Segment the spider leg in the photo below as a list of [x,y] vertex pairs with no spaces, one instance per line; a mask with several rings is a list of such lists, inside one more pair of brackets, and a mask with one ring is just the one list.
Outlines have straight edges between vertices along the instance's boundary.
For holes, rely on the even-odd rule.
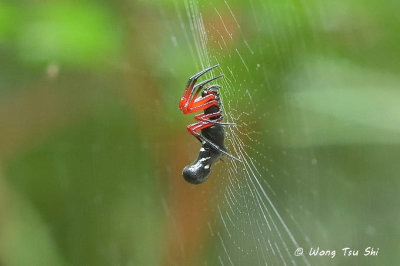
[[[207,114],[199,114],[194,117],[196,120],[220,125],[225,126],[233,126],[237,124],[235,123],[221,122],[223,117],[222,112],[220,111],[216,112]],[[217,117],[215,116],[220,116],[216,119],[214,119],[212,120],[208,118]]]
[[221,86],[214,84],[216,85],[212,85],[206,88],[205,90],[209,90],[214,91],[213,89],[218,90],[222,87]]
[[199,121],[204,121],[204,119],[208,119],[213,117],[217,117],[213,120],[220,121],[221,121],[223,116],[222,117],[222,113],[220,109],[219,111],[207,114],[201,113],[194,116],[195,119]]
[[206,109],[212,106],[218,106],[219,104],[220,103],[216,100],[215,99],[215,95],[210,94],[200,100],[199,102],[195,103],[185,110],[184,111],[185,115],[187,113],[191,113]]
[[197,96],[202,89],[204,85],[217,79],[224,76],[225,75],[221,74],[220,75],[210,79],[204,81],[196,85],[191,92],[190,96],[188,100],[185,105],[187,107],[189,104],[194,102]]
[[231,158],[240,162],[242,162],[242,160],[230,154],[208,139],[202,135],[197,132],[198,131],[205,128],[212,127],[210,126],[214,125],[206,122],[199,121],[199,122],[189,125],[187,128],[188,131],[199,140],[203,143],[201,144],[207,143],[213,147],[213,148],[227,156]]
[[231,158],[240,162],[242,162],[242,160],[241,159],[234,156],[228,153],[222,149],[212,142],[203,136],[201,135],[198,137],[203,140],[209,144],[214,148],[225,155]]
[[206,119],[201,119],[201,121],[207,122],[209,123],[216,124],[224,126],[234,126],[238,125],[236,123],[222,122],[215,121]]
[[219,65],[219,64],[212,66],[205,69],[194,75],[190,78],[189,77],[188,86],[191,82],[189,81],[193,80],[196,80],[203,75],[213,69],[220,66]]
[[212,66],[201,71],[190,78],[189,79],[187,85],[186,85],[184,93],[180,101],[179,107],[181,110],[188,101],[189,103],[190,98],[189,95],[191,95],[193,93],[194,85],[197,81],[197,79],[206,73],[215,68],[219,66],[219,64]]

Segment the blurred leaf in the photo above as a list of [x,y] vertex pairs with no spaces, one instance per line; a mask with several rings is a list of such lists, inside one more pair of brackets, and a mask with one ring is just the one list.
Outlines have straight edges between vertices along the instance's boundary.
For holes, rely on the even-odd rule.
[[[152,173],[146,151],[142,145],[131,117],[120,107],[103,106],[96,115],[52,138],[36,148],[24,154],[12,161],[7,169],[7,177],[12,186],[20,193],[24,194],[52,229],[52,234],[65,259],[72,265],[156,265],[160,254],[160,244],[156,241],[160,234],[160,227],[158,188]],[[24,246],[16,245],[13,252],[19,252]]]
[[350,143],[400,143],[400,93],[399,89],[400,79],[396,76],[386,73],[379,72],[373,69],[364,68],[338,60],[320,60],[316,59],[304,64],[305,68],[296,73],[292,80],[292,89],[288,95],[294,108],[288,115],[287,121],[292,141],[298,145],[312,145]]
[[15,192],[5,188],[6,183],[0,180],[2,187],[2,192],[6,191],[1,198],[2,202],[6,202],[11,203],[0,207],[1,220],[0,235],[0,255],[2,263],[9,266],[18,265],[64,265],[64,264],[51,233],[51,229],[42,218],[35,208],[28,202]]
[[6,42],[8,38],[12,38],[15,33],[16,29],[20,22],[19,19],[19,14],[17,8],[13,4],[6,2],[0,2],[0,43],[5,42]]
[[38,63],[55,62],[63,64],[79,66],[95,66],[100,63],[107,61],[116,56],[120,52],[121,46],[121,33],[116,22],[108,9],[102,8],[84,3],[71,2],[67,3],[60,2],[51,4],[32,6],[32,12],[28,16],[29,23],[25,23],[21,30],[18,42],[19,57],[26,62]]

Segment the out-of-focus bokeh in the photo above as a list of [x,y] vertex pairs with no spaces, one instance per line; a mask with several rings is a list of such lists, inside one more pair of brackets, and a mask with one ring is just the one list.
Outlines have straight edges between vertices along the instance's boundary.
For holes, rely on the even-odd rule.
[[[246,238],[240,223],[226,221],[224,203],[233,177],[239,185],[248,176],[231,174],[229,158],[215,165],[210,180],[199,186],[189,185],[181,176],[182,168],[195,159],[200,145],[184,128],[194,121],[193,116],[180,114],[178,103],[188,78],[205,66],[198,51],[204,43],[212,61],[220,63],[231,87],[221,89],[226,104],[227,118],[236,119],[250,160],[256,162],[260,183],[270,185],[276,193],[273,200],[293,231],[310,246],[338,250],[336,258],[306,256],[310,265],[395,265],[399,262],[400,150],[400,2],[371,0],[307,1],[240,0],[196,1],[161,0],[145,1],[0,1],[0,265],[246,265],[279,264],[279,255],[266,250],[256,236]],[[240,206],[255,199],[250,190],[235,198],[234,203]],[[345,258],[340,250],[346,247],[360,250],[359,257]],[[363,257],[364,249],[369,246],[379,248],[379,256]],[[196,23],[204,24],[203,40],[196,40]],[[192,20],[193,9],[201,15],[201,20]],[[249,221],[258,221],[249,210]],[[230,177],[220,178],[227,171]]]

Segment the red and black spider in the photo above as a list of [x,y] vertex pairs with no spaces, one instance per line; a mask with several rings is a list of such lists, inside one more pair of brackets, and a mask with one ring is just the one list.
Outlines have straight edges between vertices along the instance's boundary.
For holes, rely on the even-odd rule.
[[[188,126],[186,129],[202,143],[198,158],[191,164],[185,167],[183,171],[183,176],[188,183],[199,184],[206,180],[210,172],[211,165],[219,158],[222,153],[233,159],[240,161],[241,160],[227,152],[224,144],[225,132],[223,126],[236,124],[232,123],[222,123],[223,116],[221,109],[222,102],[218,91],[221,87],[215,84],[202,89],[205,85],[223,76],[223,74],[213,78],[204,81],[196,85],[197,80],[203,75],[209,71],[219,66],[218,65],[207,68],[196,74],[189,79],[179,105],[180,110],[185,114],[191,113],[203,110],[205,112],[194,116],[197,122]],[[197,95],[201,92],[201,96]],[[201,130],[201,134],[197,131]]]

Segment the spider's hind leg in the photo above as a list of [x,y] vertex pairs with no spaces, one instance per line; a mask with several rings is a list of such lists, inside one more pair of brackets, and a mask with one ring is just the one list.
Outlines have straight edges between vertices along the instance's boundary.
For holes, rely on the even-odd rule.
[[[242,162],[240,159],[232,155],[227,152],[224,143],[224,136],[225,136],[223,127],[219,125],[213,125],[207,122],[199,121],[199,122],[192,124],[187,127],[187,130],[200,141],[201,141],[202,145],[206,144],[206,143],[210,145],[213,149],[220,153],[224,154],[232,159]],[[202,134],[198,133],[199,130],[202,130]]]
[[203,146],[206,143],[213,149],[217,152],[225,155],[229,157],[234,160],[241,161],[240,159],[228,153],[224,143],[225,137],[225,131],[223,126],[219,125],[215,125],[211,123],[206,122],[208,126],[207,128],[202,129],[202,133],[199,137],[204,141]]
[[211,141],[202,135],[200,135],[200,140],[201,138],[204,142],[209,144],[210,145],[219,152],[231,158],[232,159],[236,160],[240,162],[242,162],[242,160],[241,159],[234,156],[225,151],[225,149],[221,149],[218,145],[215,144]]

